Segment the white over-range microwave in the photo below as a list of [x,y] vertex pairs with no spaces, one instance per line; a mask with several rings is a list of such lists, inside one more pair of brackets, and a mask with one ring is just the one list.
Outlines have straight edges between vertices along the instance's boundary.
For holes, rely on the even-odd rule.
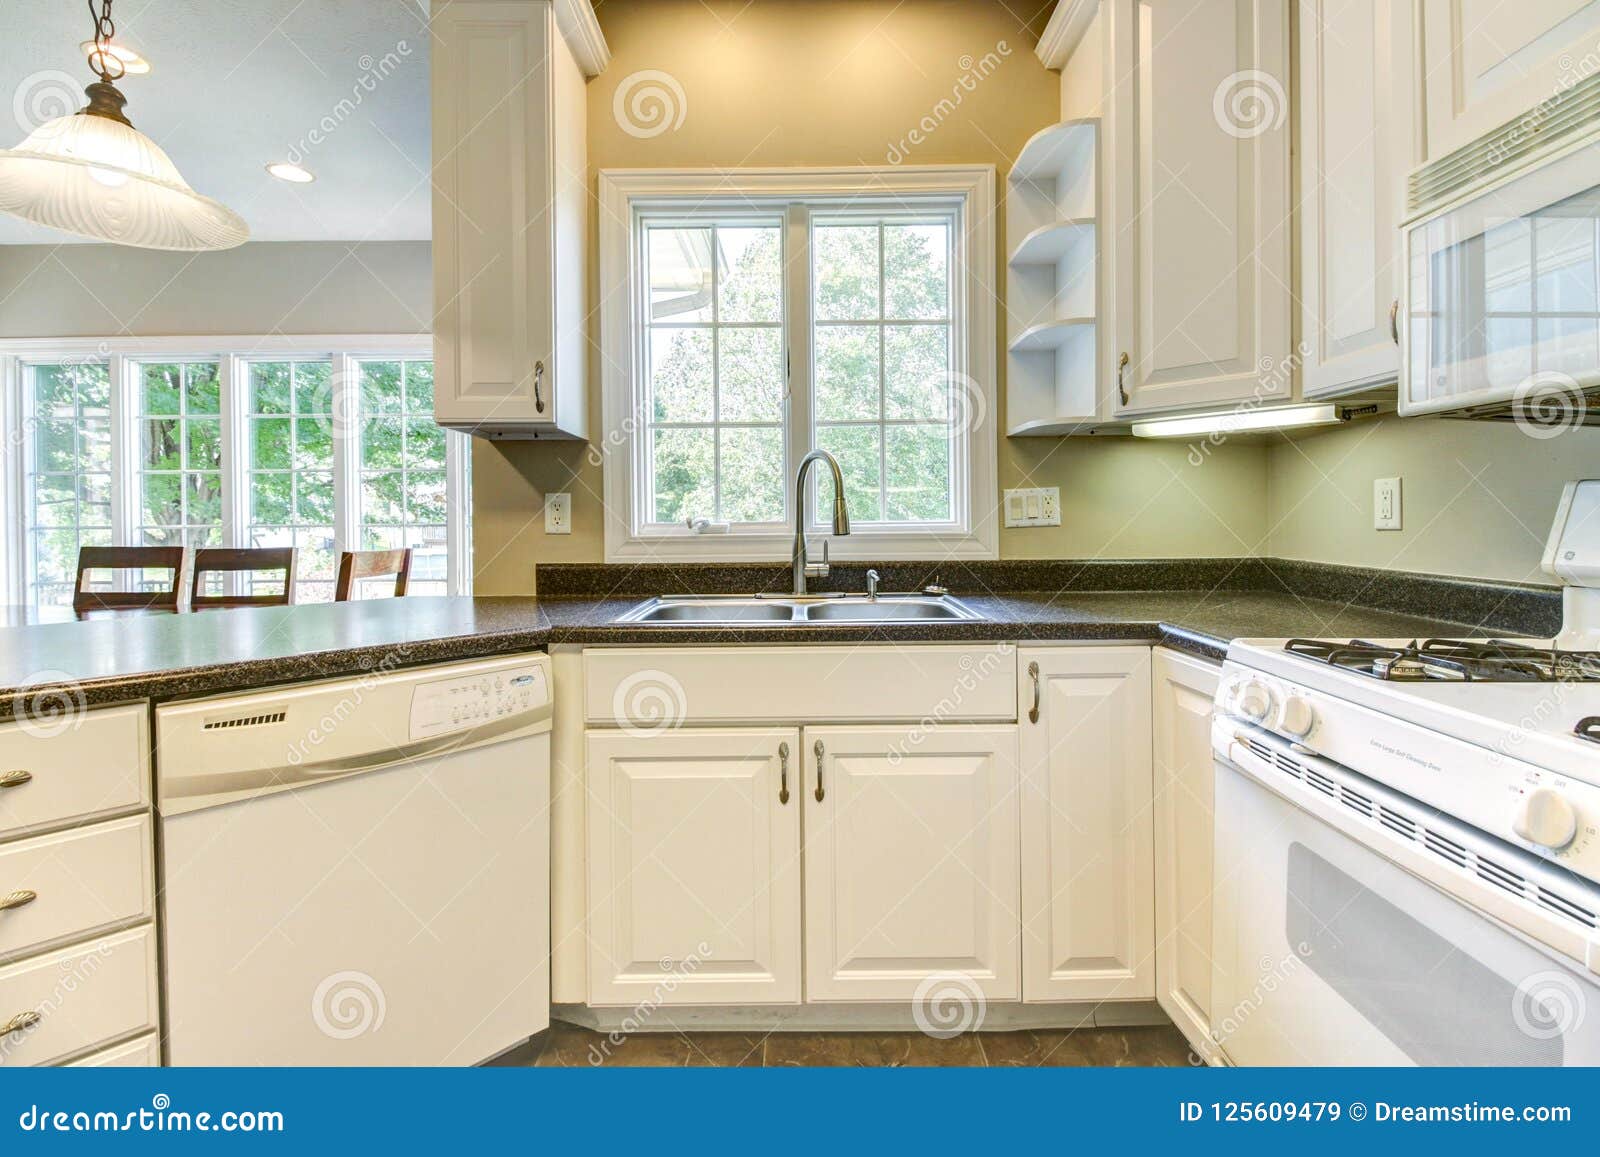
[[[1475,180],[1462,179],[1473,191],[1448,199],[1439,197],[1405,226],[1406,298],[1399,408],[1403,415],[1463,413],[1469,416],[1519,419],[1536,432],[1600,424],[1600,132],[1540,155],[1484,185],[1480,173],[1497,171],[1493,150],[1479,152]],[[1419,173],[1411,179],[1415,200]]]

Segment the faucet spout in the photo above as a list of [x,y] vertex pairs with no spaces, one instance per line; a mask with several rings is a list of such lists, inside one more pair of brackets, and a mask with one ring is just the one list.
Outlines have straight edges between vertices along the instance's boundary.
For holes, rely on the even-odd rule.
[[836,458],[826,450],[817,449],[806,455],[800,462],[795,480],[794,497],[796,517],[792,561],[793,595],[806,595],[808,577],[826,577],[829,572],[824,542],[824,561],[820,564],[808,564],[804,517],[804,488],[809,469],[815,461],[824,461],[831,469],[834,487],[832,530],[835,535],[849,535],[850,527],[842,471]]

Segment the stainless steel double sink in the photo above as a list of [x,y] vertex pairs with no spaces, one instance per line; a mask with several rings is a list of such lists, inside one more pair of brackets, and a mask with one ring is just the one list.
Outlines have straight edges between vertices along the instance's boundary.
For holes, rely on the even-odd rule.
[[950,596],[885,594],[872,598],[862,595],[770,596],[662,596],[621,617],[618,622],[637,623],[718,625],[815,624],[832,622],[877,623],[979,620],[981,616]]

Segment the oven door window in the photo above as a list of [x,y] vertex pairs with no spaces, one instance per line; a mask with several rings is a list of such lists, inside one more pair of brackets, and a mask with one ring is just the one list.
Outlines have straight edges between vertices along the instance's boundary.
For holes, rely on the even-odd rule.
[[1600,996],[1590,980],[1278,796],[1228,765],[1218,763],[1216,804],[1219,872],[1213,1011],[1213,1033],[1233,1063],[1251,1065],[1398,1064],[1488,1066],[1555,1066],[1594,1063],[1600,1043],[1586,1011]]

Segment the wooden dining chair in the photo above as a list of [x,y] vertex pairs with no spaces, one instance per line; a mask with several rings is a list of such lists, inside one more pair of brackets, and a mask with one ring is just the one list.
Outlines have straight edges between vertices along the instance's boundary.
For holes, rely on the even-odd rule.
[[[102,547],[86,546],[80,548],[74,589],[73,610],[80,615],[100,611],[177,611],[183,587],[186,553],[183,547],[119,546]],[[147,590],[85,590],[88,572],[103,570],[163,570],[171,570],[170,583],[165,587]]]
[[413,550],[406,548],[379,551],[345,551],[341,553],[335,591],[335,601],[349,601],[353,598],[355,584],[362,580],[394,576],[393,597],[405,596]]
[[[294,595],[297,549],[292,547],[272,548],[203,548],[195,551],[190,599],[190,609],[240,607],[279,606],[293,604]],[[266,594],[203,594],[205,575],[284,571],[282,591]]]

